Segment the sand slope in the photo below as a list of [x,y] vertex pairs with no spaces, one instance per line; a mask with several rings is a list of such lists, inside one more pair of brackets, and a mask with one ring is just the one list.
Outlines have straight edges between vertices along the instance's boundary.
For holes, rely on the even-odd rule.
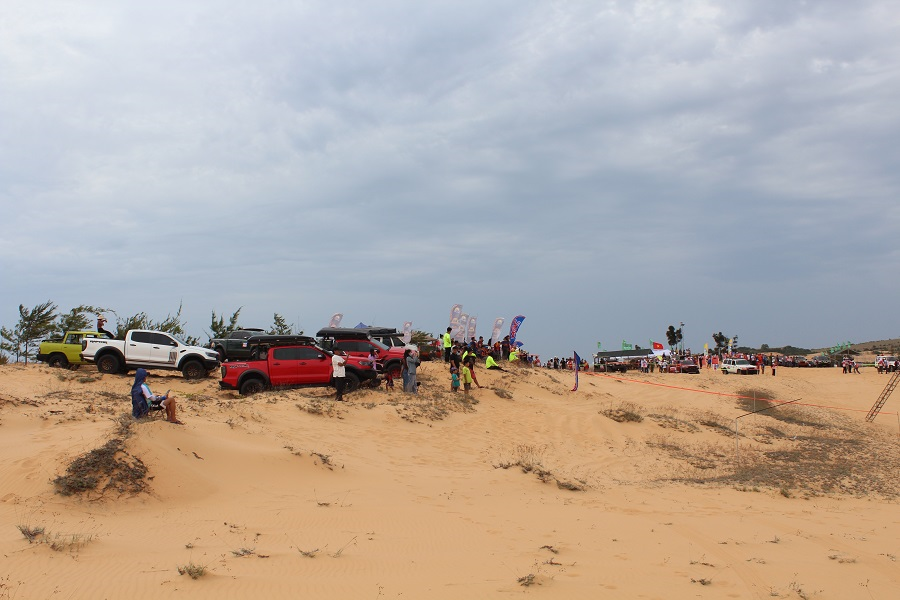
[[[332,403],[326,389],[279,391],[248,398],[220,391],[214,378],[195,384],[172,375],[153,373],[154,389],[171,388],[182,400],[183,428],[157,420],[136,424],[125,441],[126,452],[147,466],[146,492],[124,495],[113,490],[66,497],[55,493],[52,481],[77,457],[117,436],[117,420],[129,410],[130,377],[100,376],[93,370],[62,371],[34,365],[0,367],[0,516],[0,598],[250,598],[500,598],[512,595],[554,598],[893,598],[900,587],[900,511],[898,507],[898,396],[873,425],[864,423],[865,413],[888,380],[872,371],[846,377],[837,369],[780,369],[777,376],[741,377],[705,372],[698,376],[629,374],[625,379],[583,373],[576,393],[571,372],[522,370],[506,373],[478,371],[481,388],[468,401],[451,393],[442,363],[421,367],[422,392],[417,397],[378,390],[353,393],[348,403]],[[740,419],[737,449],[733,420],[744,412],[736,395],[746,392],[837,408],[782,406],[779,418],[763,414]],[[642,422],[618,422],[601,413],[613,409],[640,414]],[[205,575],[195,580],[177,570],[191,564],[205,567]],[[19,525],[46,531],[29,544]]]

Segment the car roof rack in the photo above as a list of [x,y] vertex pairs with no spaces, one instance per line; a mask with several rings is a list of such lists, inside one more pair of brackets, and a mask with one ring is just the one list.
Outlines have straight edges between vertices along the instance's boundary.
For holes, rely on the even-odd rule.
[[316,335],[318,337],[340,339],[369,339],[370,335],[369,328],[337,328],[327,327],[319,330]]
[[300,345],[300,344],[317,346],[317,342],[313,337],[301,335],[260,335],[258,336],[253,336],[247,339],[247,344],[273,346]]

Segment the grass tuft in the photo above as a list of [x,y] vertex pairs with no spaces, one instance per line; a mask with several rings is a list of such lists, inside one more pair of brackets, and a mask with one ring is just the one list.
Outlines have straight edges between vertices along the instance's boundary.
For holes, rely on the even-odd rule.
[[198,579],[206,574],[206,567],[202,565],[198,565],[192,562],[185,565],[181,565],[177,567],[179,575],[187,575],[191,577],[191,579]]

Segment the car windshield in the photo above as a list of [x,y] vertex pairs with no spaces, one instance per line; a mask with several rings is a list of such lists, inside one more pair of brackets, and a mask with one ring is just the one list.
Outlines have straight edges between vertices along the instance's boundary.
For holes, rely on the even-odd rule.
[[750,365],[752,364],[748,361],[744,359],[737,359],[735,362],[736,365]]
[[378,340],[372,339],[371,338],[371,342],[375,345],[381,350],[387,350],[390,348]]

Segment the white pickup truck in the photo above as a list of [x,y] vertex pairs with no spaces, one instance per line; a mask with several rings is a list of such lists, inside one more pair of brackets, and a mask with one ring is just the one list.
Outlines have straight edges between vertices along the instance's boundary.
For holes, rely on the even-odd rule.
[[123,373],[137,368],[154,369],[179,370],[186,379],[198,379],[206,376],[220,365],[218,354],[212,349],[187,345],[172,335],[158,331],[138,330],[128,330],[124,341],[105,338],[83,339],[81,355],[82,360],[96,364],[99,371],[108,374]]

